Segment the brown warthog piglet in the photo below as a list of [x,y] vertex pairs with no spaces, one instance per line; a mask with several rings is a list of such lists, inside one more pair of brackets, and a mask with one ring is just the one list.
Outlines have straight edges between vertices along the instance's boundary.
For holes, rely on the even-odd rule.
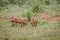
[[36,17],[31,17],[31,20],[30,21],[32,26],[37,26],[38,20]]

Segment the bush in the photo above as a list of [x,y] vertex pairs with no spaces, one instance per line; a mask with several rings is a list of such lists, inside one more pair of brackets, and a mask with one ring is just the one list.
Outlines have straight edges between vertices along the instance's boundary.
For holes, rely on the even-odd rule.
[[28,20],[30,21],[31,16],[30,13],[27,13]]

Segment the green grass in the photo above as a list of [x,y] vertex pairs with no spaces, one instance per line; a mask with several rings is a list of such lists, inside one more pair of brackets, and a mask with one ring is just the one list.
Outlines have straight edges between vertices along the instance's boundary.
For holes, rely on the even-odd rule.
[[[10,40],[60,40],[59,36],[60,38],[60,29],[56,29],[59,28],[60,28],[60,24],[59,26],[60,23],[52,24],[50,24],[42,20],[39,20],[39,22],[38,26],[34,27],[33,28],[29,22],[28,25],[27,25],[23,27],[22,28],[19,24],[14,26],[13,28],[11,25],[11,23],[7,20],[1,20],[0,23],[0,40],[4,40],[4,38],[8,38]],[[13,8],[8,10],[7,9],[6,13],[2,13],[5,11],[1,12],[0,13],[0,14],[4,14],[2,16],[4,17],[2,18],[7,17],[11,15],[21,16],[23,14],[27,14],[25,12],[23,13],[22,9],[23,10],[22,8],[21,13],[19,8],[15,10],[12,11],[14,12],[10,11],[15,8]],[[55,29],[50,29],[52,28],[57,28]],[[18,10],[20,11],[17,11]]]
[[[1,38],[1,40],[2,40],[7,37],[9,40],[25,40],[26,39],[26,40],[60,40],[59,36],[60,37],[60,29],[57,29],[57,28],[56,29],[55,30],[51,30],[50,28],[55,28],[54,26],[56,26],[57,27],[57,25],[51,25],[51,24],[43,24],[42,26],[41,24],[38,24],[38,26],[35,27],[32,27],[30,23],[27,25],[23,27],[20,27],[20,25],[17,25],[17,26],[11,27],[11,23],[7,22],[7,21],[3,21],[3,22],[1,22],[1,27],[0,27],[0,38]],[[57,29],[57,30],[56,29]],[[50,34],[50,35],[49,35]]]

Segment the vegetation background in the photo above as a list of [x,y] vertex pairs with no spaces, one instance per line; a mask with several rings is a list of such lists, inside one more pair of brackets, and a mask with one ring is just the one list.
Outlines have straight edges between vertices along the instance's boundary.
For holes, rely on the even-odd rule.
[[[30,23],[28,23],[28,25],[21,28],[19,25],[12,27],[11,28],[11,23],[6,19],[10,16],[13,15],[21,17],[26,17],[27,16],[30,21],[30,18],[33,16],[37,16],[41,13],[43,12],[51,16],[58,15],[60,16],[60,0],[0,0],[0,40],[60,40],[60,21],[59,21],[54,24],[50,24],[45,21],[44,21],[41,19],[39,19],[39,23],[37,27],[32,27]],[[9,39],[4,39],[7,38]]]

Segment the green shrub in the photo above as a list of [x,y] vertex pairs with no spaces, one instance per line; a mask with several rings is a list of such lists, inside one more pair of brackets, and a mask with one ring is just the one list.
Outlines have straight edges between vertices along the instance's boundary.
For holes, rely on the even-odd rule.
[[31,16],[30,13],[27,13],[28,20],[30,21]]

